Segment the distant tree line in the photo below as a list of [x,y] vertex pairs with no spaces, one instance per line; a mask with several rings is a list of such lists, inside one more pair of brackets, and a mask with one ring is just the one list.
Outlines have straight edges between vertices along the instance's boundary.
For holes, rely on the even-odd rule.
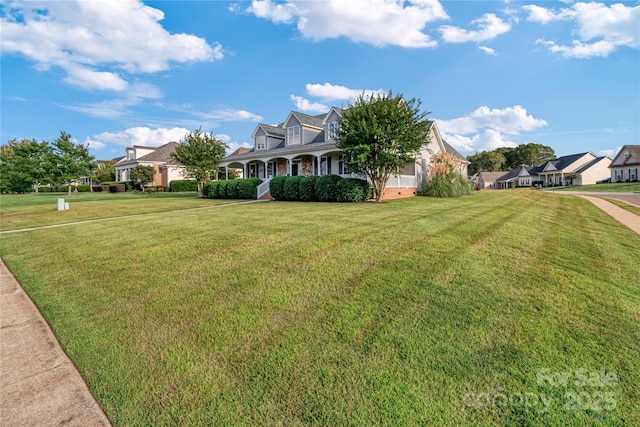
[[508,171],[523,166],[535,166],[556,158],[554,150],[550,147],[545,145],[534,143],[528,143],[513,147],[504,147],[498,148],[492,151],[484,151],[466,157],[470,163],[468,169],[469,174],[473,175],[479,172],[486,171]]
[[94,157],[90,155],[86,146],[73,142],[71,135],[63,131],[57,139],[52,142],[23,139],[10,141],[5,145],[0,146],[0,192],[18,192],[39,191],[40,186],[50,184],[63,185],[67,186],[69,194],[73,184],[83,177],[90,177],[97,168]]

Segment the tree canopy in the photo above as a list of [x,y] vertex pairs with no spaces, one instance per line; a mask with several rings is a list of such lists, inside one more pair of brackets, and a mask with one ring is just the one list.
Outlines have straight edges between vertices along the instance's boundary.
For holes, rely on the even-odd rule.
[[468,156],[467,159],[470,163],[469,168],[470,175],[483,171],[508,171],[523,166],[535,166],[543,163],[556,157],[553,149],[548,146],[536,143],[521,144],[516,147],[501,147],[491,151],[485,151]]
[[39,191],[39,185],[49,183],[52,172],[52,150],[47,141],[40,142],[24,139],[18,141],[14,139],[4,146],[0,152],[0,173],[2,176],[2,191],[21,192],[27,191],[33,186],[36,193]]
[[219,163],[226,153],[227,144],[218,138],[214,137],[212,133],[208,134],[197,129],[192,132],[188,133],[180,142],[175,151],[171,155],[174,160],[184,167],[184,173],[185,177],[197,180],[199,197],[203,197],[203,187],[204,183],[210,180],[213,173],[217,171]]
[[421,101],[416,99],[405,100],[401,94],[394,96],[391,91],[385,94],[367,96],[361,95],[343,111],[339,124],[340,128],[337,138],[337,145],[342,151],[350,171],[366,175],[372,184],[374,198],[380,202],[387,182],[391,175],[398,173],[400,169],[415,161],[416,157],[424,146],[429,143],[429,122],[425,119],[429,113],[420,111]]
[[131,169],[130,174],[130,178],[133,182],[138,184],[144,193],[145,184],[153,182],[155,174],[155,170],[152,166],[144,165],[139,165]]
[[72,182],[77,180],[83,176],[90,176],[95,167],[94,157],[90,155],[86,146],[74,143],[70,134],[61,131],[60,136],[52,142],[53,148],[53,156],[52,154],[54,176],[58,179],[59,182],[67,183],[69,195],[71,192],[71,188]]

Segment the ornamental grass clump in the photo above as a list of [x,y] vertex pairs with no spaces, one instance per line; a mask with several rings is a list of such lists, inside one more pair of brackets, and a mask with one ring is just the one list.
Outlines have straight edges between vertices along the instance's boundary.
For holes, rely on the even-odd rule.
[[460,174],[462,161],[452,154],[445,152],[441,152],[432,156],[429,169],[428,177],[428,181],[420,190],[419,195],[433,197],[458,197],[472,194],[472,183]]

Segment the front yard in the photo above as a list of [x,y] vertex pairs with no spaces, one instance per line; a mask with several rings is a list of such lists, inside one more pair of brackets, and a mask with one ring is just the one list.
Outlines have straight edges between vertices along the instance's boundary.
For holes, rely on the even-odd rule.
[[[640,237],[583,199],[529,190],[486,192],[458,199],[411,198],[380,204],[339,204],[268,202],[208,209],[172,211],[117,220],[3,235],[0,254],[52,326],[55,333],[115,425],[640,425],[637,403],[640,399],[640,271],[638,267]],[[126,212],[123,200],[95,200],[95,212]],[[215,201],[183,198],[166,203],[193,207]],[[46,224],[56,213],[48,206],[31,221]],[[3,227],[30,226],[26,219],[7,221],[3,204]],[[140,199],[130,201],[130,208],[149,213],[149,204]],[[581,381],[581,375],[597,379],[601,374],[618,379],[614,382]]]

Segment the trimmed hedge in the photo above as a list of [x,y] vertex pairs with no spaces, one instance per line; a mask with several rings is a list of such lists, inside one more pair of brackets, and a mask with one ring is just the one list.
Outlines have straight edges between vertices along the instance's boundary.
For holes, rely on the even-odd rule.
[[278,200],[284,200],[284,183],[287,177],[285,176],[277,176],[273,177],[269,183],[270,193],[273,199]]
[[324,175],[320,177],[316,180],[315,190],[318,200],[322,202],[337,202],[337,192],[336,188],[337,182],[343,179],[337,175],[330,174],[328,175]]
[[[133,191],[134,187],[134,185],[133,181],[108,181],[110,182],[105,182],[101,183],[101,186],[103,186],[103,191],[110,191],[109,188],[112,185],[124,185],[125,187],[125,191]],[[104,190],[104,186],[106,186],[108,190]]]
[[224,198],[231,199],[257,199],[257,188],[262,182],[262,180],[257,178],[250,178],[248,179],[240,179],[224,181],[212,181],[205,184],[203,188],[203,194],[205,198],[218,199]]
[[305,177],[299,176],[282,176],[273,178],[270,182],[270,189],[271,195],[275,200],[288,201],[305,201],[357,202],[366,201],[370,196],[371,191],[368,182],[365,180],[353,178],[342,178],[337,175],[325,175],[323,176],[309,176]]
[[114,185],[109,185],[109,192],[114,193],[125,192],[126,190],[126,185],[124,184],[112,184]]
[[90,186],[88,185],[78,185],[76,188],[78,192],[89,192],[90,190]]
[[169,187],[171,192],[191,192],[198,191],[198,185],[197,180],[174,180],[169,183]]
[[304,177],[299,184],[299,200],[304,201],[316,201],[318,200],[316,196],[315,187],[318,176],[312,175]]
[[284,180],[283,189],[283,200],[294,201],[300,201],[300,196],[299,187],[300,183],[303,178],[302,176],[291,176],[293,177],[288,177]]
[[50,187],[39,187],[38,192],[41,193],[48,193],[52,192],[52,188]]
[[360,202],[368,199],[370,188],[367,181],[361,179],[351,178],[343,178],[336,183],[336,196],[338,202]]

